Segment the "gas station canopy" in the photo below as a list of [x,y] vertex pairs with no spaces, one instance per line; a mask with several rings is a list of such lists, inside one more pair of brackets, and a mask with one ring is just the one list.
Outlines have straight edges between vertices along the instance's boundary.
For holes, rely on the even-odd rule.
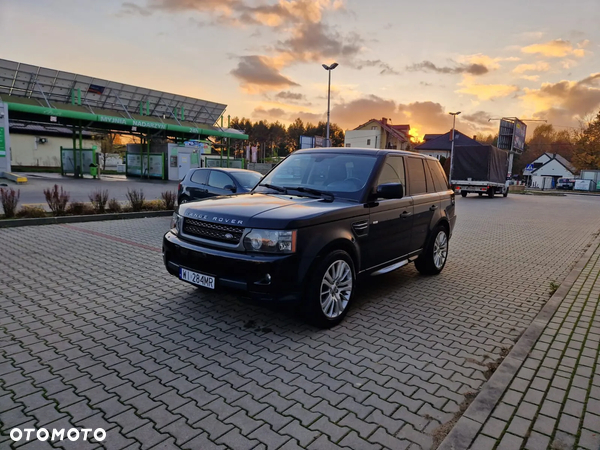
[[237,139],[248,139],[247,135],[236,130],[219,127],[217,122],[225,110],[226,105],[82,75],[0,59],[0,98],[8,107],[11,118],[63,123],[98,129],[108,129],[123,132],[162,133],[166,136],[185,139],[213,136]]

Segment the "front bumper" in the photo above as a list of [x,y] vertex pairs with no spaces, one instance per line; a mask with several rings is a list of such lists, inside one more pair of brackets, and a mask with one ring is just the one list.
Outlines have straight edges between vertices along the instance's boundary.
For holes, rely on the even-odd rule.
[[301,281],[298,276],[299,258],[296,254],[288,255],[269,255],[242,253],[233,252],[205,247],[182,239],[168,231],[163,238],[163,258],[165,266],[170,274],[179,277],[180,267],[215,277],[216,290],[232,289],[252,298],[262,300],[297,301],[301,298]]

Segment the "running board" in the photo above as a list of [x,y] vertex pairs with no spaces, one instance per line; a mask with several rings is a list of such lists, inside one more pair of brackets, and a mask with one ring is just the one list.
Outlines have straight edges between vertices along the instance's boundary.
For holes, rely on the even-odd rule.
[[375,276],[384,274],[395,270],[408,264],[410,261],[407,259],[383,268],[378,270],[377,271],[372,273],[371,276]]

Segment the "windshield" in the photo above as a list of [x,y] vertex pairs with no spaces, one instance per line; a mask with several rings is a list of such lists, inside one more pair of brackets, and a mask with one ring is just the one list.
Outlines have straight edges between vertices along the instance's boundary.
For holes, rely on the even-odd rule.
[[[337,198],[343,198],[359,201],[376,161],[376,156],[347,154],[317,153],[301,153],[291,155],[279,165],[261,181],[261,185],[266,184],[292,189],[299,187],[332,193]],[[268,191],[269,188],[258,186],[257,189]]]
[[257,183],[261,180],[262,176],[261,174],[253,172],[235,172],[231,174],[236,178],[236,179],[244,188],[251,189],[255,187]]

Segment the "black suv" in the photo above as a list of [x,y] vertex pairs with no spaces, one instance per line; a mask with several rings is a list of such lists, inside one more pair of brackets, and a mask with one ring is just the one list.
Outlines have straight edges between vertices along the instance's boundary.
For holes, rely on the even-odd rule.
[[255,298],[299,301],[308,318],[319,326],[330,327],[340,322],[348,310],[359,276],[384,274],[414,261],[417,269],[424,274],[437,274],[445,267],[449,241],[455,221],[455,196],[438,161],[433,158],[406,151],[344,148],[321,148],[296,151],[274,168],[250,193],[227,197],[210,198],[201,202],[181,205],[173,216],[171,229],[163,238],[163,256],[167,271],[185,281],[210,289],[233,288]]

